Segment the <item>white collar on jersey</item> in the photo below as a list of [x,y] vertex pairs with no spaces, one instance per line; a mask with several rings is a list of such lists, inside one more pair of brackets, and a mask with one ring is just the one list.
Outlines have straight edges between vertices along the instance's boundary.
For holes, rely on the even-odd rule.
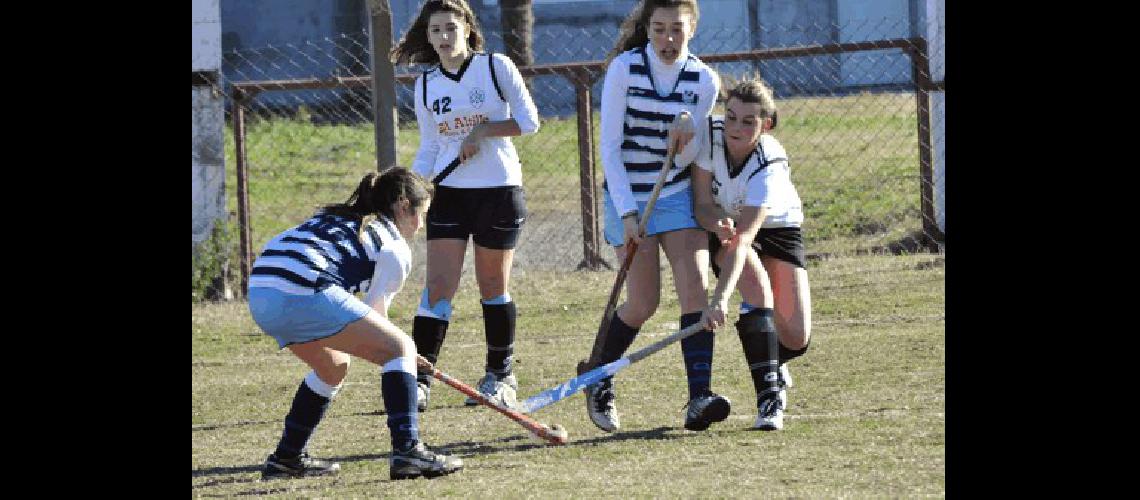
[[661,60],[653,46],[652,41],[648,41],[645,50],[648,54],[649,60],[653,70],[657,71],[664,70],[678,71],[683,66],[687,59],[689,54],[688,49],[683,47],[675,62],[671,64],[666,63]]

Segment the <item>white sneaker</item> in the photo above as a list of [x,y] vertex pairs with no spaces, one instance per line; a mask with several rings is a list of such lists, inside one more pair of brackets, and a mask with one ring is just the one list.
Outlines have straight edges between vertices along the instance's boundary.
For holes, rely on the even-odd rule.
[[777,396],[771,396],[761,400],[758,404],[758,415],[755,421],[753,428],[763,430],[781,430],[783,426],[784,413],[782,400]]
[[607,432],[614,432],[620,428],[620,417],[614,404],[615,394],[613,390],[612,378],[607,377],[597,383],[586,386],[586,404],[591,421],[600,429]]
[[[487,372],[485,376],[479,381],[476,387],[477,391],[489,399],[494,400],[509,408],[518,408],[517,395],[517,380],[513,373],[501,379],[491,372]],[[464,403],[467,406],[475,406],[480,403],[471,397],[467,397]]]
[[788,369],[786,364],[784,364],[779,366],[778,375],[778,381],[780,389],[778,395],[781,401],[782,408],[786,409],[788,407],[787,396],[787,388],[793,386],[793,380]]
[[430,387],[421,382],[422,383],[417,383],[417,408],[418,412],[422,413],[426,411],[428,406],[428,401],[430,397]]

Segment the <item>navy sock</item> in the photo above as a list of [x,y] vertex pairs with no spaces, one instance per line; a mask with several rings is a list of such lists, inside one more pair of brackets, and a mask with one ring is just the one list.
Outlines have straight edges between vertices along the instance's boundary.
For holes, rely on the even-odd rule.
[[381,373],[381,389],[387,415],[387,424],[390,430],[393,450],[406,450],[415,445],[419,439],[418,424],[418,413],[416,407],[416,377],[409,373],[400,371],[389,371]]
[[292,458],[300,455],[305,448],[312,433],[321,420],[328,406],[330,399],[315,393],[303,380],[296,393],[290,410],[285,419],[285,427],[282,436],[274,453],[278,458]]
[[736,325],[746,359],[748,363],[758,401],[778,391],[777,377],[778,363],[778,350],[774,344],[778,344],[773,318],[773,310],[769,308],[758,308],[741,315]]
[[487,344],[486,371],[495,373],[500,379],[511,374],[513,361],[513,343],[515,336],[515,326],[517,314],[515,302],[508,302],[504,304],[482,304],[485,328],[485,336]]
[[[416,315],[413,321],[413,339],[416,345],[417,352],[434,365],[437,362],[441,347],[447,332],[449,322],[435,318]],[[430,386],[432,379],[430,374],[419,373],[416,378],[418,382]]]
[[[711,367],[713,359],[714,335],[712,331],[704,329],[686,338],[681,341],[681,348],[684,360],[690,399],[709,391],[711,384]],[[699,322],[702,315],[701,311],[681,315],[680,325],[682,329]]]

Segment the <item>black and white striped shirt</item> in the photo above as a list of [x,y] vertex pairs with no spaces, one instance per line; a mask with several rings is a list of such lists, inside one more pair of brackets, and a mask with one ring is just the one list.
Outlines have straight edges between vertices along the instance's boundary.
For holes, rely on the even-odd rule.
[[674,81],[661,81],[668,76],[653,70],[654,66],[667,68],[648,47],[638,47],[616,56],[607,70],[602,99],[601,154],[606,179],[605,188],[619,214],[636,208],[635,202],[646,202],[667,154],[668,129],[677,114],[684,110],[692,114],[697,134],[692,143],[677,154],[660,195],[664,198],[690,188],[690,163],[699,151],[705,122],[715,102],[719,81],[713,70],[693,55],[685,54],[671,67],[677,70]]
[[357,235],[361,222],[351,218],[320,213],[303,223],[285,231],[270,240],[254,263],[249,281],[249,287],[270,287],[290,294],[309,295],[331,286],[338,286],[350,292],[368,292],[371,286],[380,286],[387,306],[412,269],[410,248],[393,223],[383,216],[367,225],[362,237]]

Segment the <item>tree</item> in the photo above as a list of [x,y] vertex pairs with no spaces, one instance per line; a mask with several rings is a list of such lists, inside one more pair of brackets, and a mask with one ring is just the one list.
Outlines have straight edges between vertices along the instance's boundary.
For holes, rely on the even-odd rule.
[[500,12],[500,23],[503,35],[503,39],[506,53],[517,66],[528,66],[534,64],[533,47],[533,0],[499,0]]

